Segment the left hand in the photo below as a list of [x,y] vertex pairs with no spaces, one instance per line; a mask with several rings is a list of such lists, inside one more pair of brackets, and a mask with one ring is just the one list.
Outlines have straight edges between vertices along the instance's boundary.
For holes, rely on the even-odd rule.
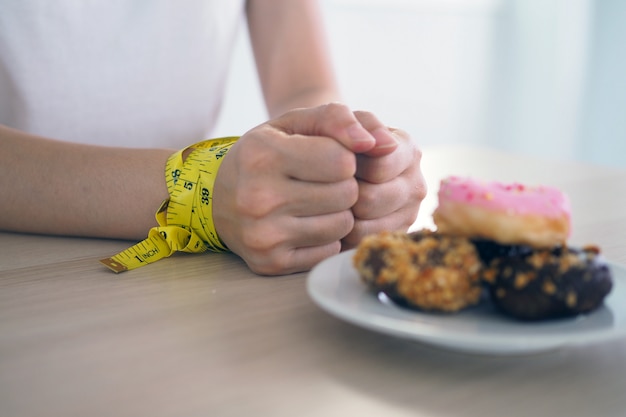
[[421,171],[420,164],[422,154],[408,134],[402,130],[386,127],[372,113],[357,111],[355,115],[363,127],[369,131],[376,140],[376,145],[372,150],[357,155],[357,166],[356,177],[358,181],[359,191],[357,203],[352,207],[355,222],[352,231],[342,239],[342,251],[356,246],[364,236],[386,230],[408,230],[415,220],[422,200],[426,197],[427,186]]

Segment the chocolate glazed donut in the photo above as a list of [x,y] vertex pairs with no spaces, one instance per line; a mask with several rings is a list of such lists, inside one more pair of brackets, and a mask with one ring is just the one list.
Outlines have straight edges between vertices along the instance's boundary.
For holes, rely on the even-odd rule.
[[488,284],[492,300],[498,309],[509,316],[522,320],[539,320],[572,316],[588,313],[598,308],[612,289],[612,279],[609,267],[600,255],[597,247],[585,247],[581,249],[564,246],[560,246],[550,250],[534,250],[530,247],[510,246],[495,247],[493,243],[475,242],[482,259],[488,264],[483,270],[483,280]]

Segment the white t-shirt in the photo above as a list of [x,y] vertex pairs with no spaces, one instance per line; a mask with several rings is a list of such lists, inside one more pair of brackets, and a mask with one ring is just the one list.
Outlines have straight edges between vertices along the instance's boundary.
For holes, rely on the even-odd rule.
[[209,136],[218,116],[234,43],[244,12],[244,0],[53,0],[0,0],[0,124],[48,137],[78,142],[120,146],[180,148]]

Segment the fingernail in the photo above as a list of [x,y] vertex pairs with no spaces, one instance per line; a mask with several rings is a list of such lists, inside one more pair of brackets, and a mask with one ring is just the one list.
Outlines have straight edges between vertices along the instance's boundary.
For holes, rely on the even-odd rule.
[[364,128],[360,124],[356,123],[347,128],[347,132],[351,139],[355,142],[362,143],[360,142],[367,143],[373,143],[375,140],[371,134]]
[[395,136],[386,128],[381,127],[374,130],[372,134],[376,140],[376,144],[375,148],[384,148],[393,147],[397,146],[398,142]]

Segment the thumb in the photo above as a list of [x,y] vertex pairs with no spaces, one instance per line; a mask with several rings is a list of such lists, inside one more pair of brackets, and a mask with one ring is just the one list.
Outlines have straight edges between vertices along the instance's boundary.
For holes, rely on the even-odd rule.
[[366,156],[373,157],[379,157],[387,155],[393,152],[398,148],[399,142],[399,133],[401,136],[401,132],[397,129],[388,127],[381,123],[375,115],[369,112],[360,111],[356,111],[355,116],[362,126],[369,131],[371,135],[375,138],[376,142],[375,146],[368,151],[364,152]]
[[337,103],[330,103],[316,107],[297,109],[290,111],[269,123],[289,134],[296,134],[308,136],[325,136],[336,140],[349,150],[355,153],[367,152],[376,146],[376,138],[366,129],[362,125],[351,110],[347,106]]

